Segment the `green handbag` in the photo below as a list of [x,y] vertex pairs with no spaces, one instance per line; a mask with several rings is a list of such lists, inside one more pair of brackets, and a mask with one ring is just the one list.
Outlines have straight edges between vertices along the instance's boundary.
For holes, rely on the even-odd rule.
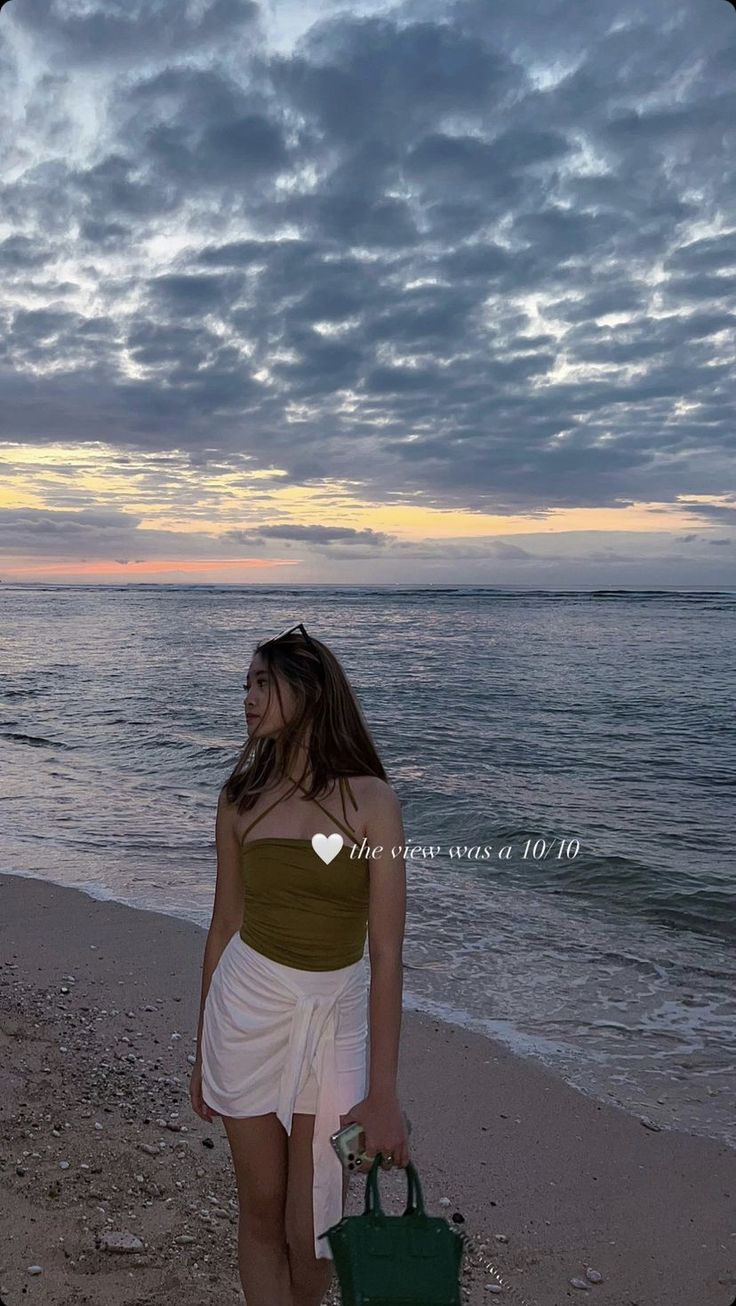
[[407,1206],[402,1216],[391,1216],[383,1213],[378,1192],[378,1172],[382,1155],[379,1151],[367,1175],[364,1213],[356,1216],[343,1216],[340,1221],[318,1236],[327,1238],[334,1258],[343,1306],[461,1306],[459,1277],[465,1239],[442,1217],[426,1215],[418,1173],[410,1161],[407,1165]]

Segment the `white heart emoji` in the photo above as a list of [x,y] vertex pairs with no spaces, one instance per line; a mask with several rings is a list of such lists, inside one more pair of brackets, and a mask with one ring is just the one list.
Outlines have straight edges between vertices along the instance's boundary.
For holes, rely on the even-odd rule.
[[313,849],[324,862],[328,865],[338,854],[343,846],[343,838],[339,833],[335,832],[328,837],[321,833],[318,833],[313,836],[311,841]]

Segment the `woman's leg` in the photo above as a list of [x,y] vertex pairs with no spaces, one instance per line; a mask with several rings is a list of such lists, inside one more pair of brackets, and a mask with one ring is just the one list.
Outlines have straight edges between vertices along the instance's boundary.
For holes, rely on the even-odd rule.
[[240,1277],[247,1306],[293,1306],[285,1228],[287,1177],[287,1135],[275,1112],[244,1118],[222,1117],[232,1154],[239,1197],[238,1258]]
[[[292,1130],[288,1137],[287,1192],[285,1222],[293,1306],[320,1306],[333,1278],[333,1260],[326,1256],[316,1257],[314,1249],[313,1193],[313,1165],[312,1148],[315,1114],[293,1113]],[[343,1179],[343,1215],[350,1175],[345,1171]]]

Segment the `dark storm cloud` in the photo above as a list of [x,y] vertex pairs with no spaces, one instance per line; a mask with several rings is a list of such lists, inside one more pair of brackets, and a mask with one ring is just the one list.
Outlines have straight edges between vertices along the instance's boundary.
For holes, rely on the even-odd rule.
[[736,523],[736,501],[732,504],[706,504],[695,502],[689,502],[683,498],[679,505],[683,510],[695,512],[699,516],[718,522]]
[[206,313],[217,310],[227,289],[228,278],[214,275],[165,274],[148,283],[148,292],[154,308],[166,313],[176,320],[181,316],[197,318]]
[[202,4],[173,3],[169,0],[105,0],[104,4],[85,6],[83,11],[70,0],[23,0],[20,13],[13,17],[34,42],[40,41],[67,68],[98,64],[101,58],[109,69],[142,58],[177,59],[188,53],[196,53],[255,24],[260,9],[255,0],[216,0]]
[[41,242],[24,235],[8,236],[0,242],[0,266],[7,273],[40,267],[54,259],[55,255],[52,248],[44,248]]
[[249,543],[259,539],[278,541],[295,541],[312,545],[331,545],[335,543],[365,545],[370,545],[373,549],[385,547],[395,542],[395,537],[368,529],[360,530],[343,527],[328,527],[317,525],[291,525],[283,523],[271,526],[266,525],[250,530],[233,530],[224,532],[223,538],[228,538],[239,544]]
[[[267,50],[257,7],[248,0],[81,5],[74,0],[24,0],[10,17],[21,36],[4,54],[3,77],[22,89],[23,126],[4,141],[0,207],[13,232],[0,242],[4,302],[0,373],[3,396],[2,438],[27,443],[100,441],[135,451],[184,449],[196,468],[223,460],[233,472],[283,468],[280,484],[342,480],[377,499],[512,514],[714,495],[733,487],[735,237],[726,218],[734,203],[733,60],[736,28],[715,4],[701,13],[695,30],[660,0],[646,12],[629,2],[618,10],[517,0],[513,7],[472,2],[364,16],[355,8],[315,23],[289,55]],[[732,522],[734,513],[688,498],[693,520]]]
[[251,554],[254,547],[268,543],[270,555],[287,556],[294,545],[302,545],[313,551],[355,558],[368,558],[398,545],[394,536],[368,529],[277,524],[242,530],[230,530],[213,535],[202,531],[178,532],[140,527],[141,515],[114,509],[82,509],[74,511],[25,509],[0,509],[0,550],[7,559],[14,555],[27,559],[52,555],[62,559],[114,558],[116,562],[129,561],[132,554],[147,550],[149,557],[222,559],[224,542],[232,546],[232,556]]

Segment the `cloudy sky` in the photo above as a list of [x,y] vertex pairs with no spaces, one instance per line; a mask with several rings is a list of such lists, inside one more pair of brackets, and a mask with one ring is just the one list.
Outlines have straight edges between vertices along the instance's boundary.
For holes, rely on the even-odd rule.
[[5,112],[0,154],[0,578],[6,581],[478,583],[547,587],[736,589],[736,113],[736,11],[722,0],[597,4],[573,0],[411,0],[397,5],[295,0],[13,0],[0,12],[0,84]]

